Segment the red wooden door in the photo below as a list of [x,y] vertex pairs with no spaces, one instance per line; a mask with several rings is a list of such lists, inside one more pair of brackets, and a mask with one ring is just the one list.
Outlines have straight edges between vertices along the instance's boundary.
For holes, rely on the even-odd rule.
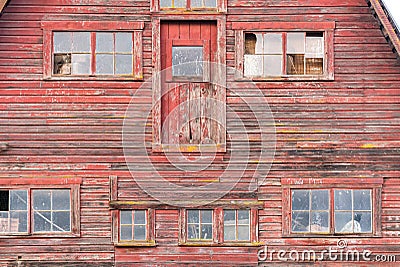
[[213,89],[210,72],[210,64],[206,62],[215,62],[215,54],[217,43],[216,37],[217,33],[216,23],[207,21],[170,21],[161,24],[161,65],[163,70],[167,70],[162,77],[161,123],[162,129],[162,143],[167,144],[203,144],[218,142],[216,138],[217,134],[213,134],[216,122],[210,121],[211,113],[211,103],[209,100],[213,95]]

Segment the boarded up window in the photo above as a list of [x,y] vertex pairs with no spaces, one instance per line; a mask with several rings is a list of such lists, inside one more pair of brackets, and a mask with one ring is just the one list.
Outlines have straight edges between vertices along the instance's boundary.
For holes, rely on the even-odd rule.
[[28,199],[27,190],[0,190],[0,233],[28,233]]
[[324,37],[322,32],[249,32],[245,34],[244,43],[244,76],[251,77],[274,77],[288,75],[288,76],[301,75],[324,75]]

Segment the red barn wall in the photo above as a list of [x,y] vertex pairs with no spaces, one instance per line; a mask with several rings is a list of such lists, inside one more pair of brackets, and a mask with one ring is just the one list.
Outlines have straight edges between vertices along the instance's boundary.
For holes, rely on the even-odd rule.
[[[0,238],[0,264],[21,262],[35,264],[66,262],[77,265],[112,266],[116,260],[119,266],[144,265],[210,264],[221,265],[230,261],[243,265],[257,265],[257,247],[178,247],[178,209],[156,209],[156,240],[159,246],[152,248],[115,248],[111,241],[111,216],[109,206],[109,176],[118,176],[118,197],[122,200],[136,199],[147,200],[152,199],[133,183],[126,165],[122,148],[121,131],[126,108],[141,82],[97,81],[43,81],[43,42],[40,22],[46,15],[125,15],[146,22],[143,34],[143,69],[145,79],[152,75],[152,42],[150,0],[105,1],[101,0],[76,1],[72,0],[11,0],[0,18],[0,142],[8,145],[7,149],[0,152],[0,178],[54,178],[79,177],[83,179],[81,191],[81,238]],[[270,1],[249,1],[229,0],[226,29],[226,57],[228,66],[235,67],[235,34],[231,23],[249,21],[335,21],[334,52],[335,60],[334,81],[318,82],[257,82],[272,110],[276,124],[277,138],[277,151],[272,168],[265,183],[259,190],[257,198],[264,201],[264,207],[259,213],[259,239],[271,249],[303,249],[311,247],[318,251],[335,244],[337,239],[331,237],[313,238],[282,238],[282,178],[310,178],[321,179],[327,184],[334,179],[365,178],[383,178],[382,201],[382,238],[349,238],[349,244],[379,253],[395,254],[400,261],[400,242],[399,111],[400,65],[380,30],[378,22],[364,0],[330,1],[326,0]],[[234,189],[232,195],[246,191],[246,179]],[[218,176],[218,172],[203,172],[204,177]],[[226,162],[216,162],[214,167],[224,168]],[[166,170],[166,177],[180,175]],[[165,162],[163,158],[154,164],[162,167]],[[234,96],[228,94],[227,101],[235,102]]]

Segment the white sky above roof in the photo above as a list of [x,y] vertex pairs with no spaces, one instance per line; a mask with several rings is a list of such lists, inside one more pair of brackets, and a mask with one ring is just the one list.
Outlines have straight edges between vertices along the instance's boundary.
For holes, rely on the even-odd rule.
[[400,0],[382,0],[386,7],[389,11],[393,19],[396,23],[397,24],[397,28],[400,30]]

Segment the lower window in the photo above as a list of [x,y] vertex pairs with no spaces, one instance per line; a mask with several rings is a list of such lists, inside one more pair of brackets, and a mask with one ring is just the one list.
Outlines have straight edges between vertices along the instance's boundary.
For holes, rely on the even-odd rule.
[[18,189],[0,189],[0,234],[6,235],[21,234],[71,234],[78,231],[78,222],[76,217],[72,218],[71,213],[72,208],[77,206],[78,200],[73,198],[73,189],[44,189],[20,188]]
[[254,244],[258,241],[257,234],[257,209],[227,209],[218,208],[214,209],[197,209],[181,210],[181,219],[182,223],[181,227],[180,244],[183,245],[189,245],[193,244],[209,246],[219,244],[237,246],[245,246]]
[[311,233],[320,234],[369,234],[373,233],[373,209],[374,205],[373,200],[373,189],[291,189],[291,233],[303,233],[307,234]]

